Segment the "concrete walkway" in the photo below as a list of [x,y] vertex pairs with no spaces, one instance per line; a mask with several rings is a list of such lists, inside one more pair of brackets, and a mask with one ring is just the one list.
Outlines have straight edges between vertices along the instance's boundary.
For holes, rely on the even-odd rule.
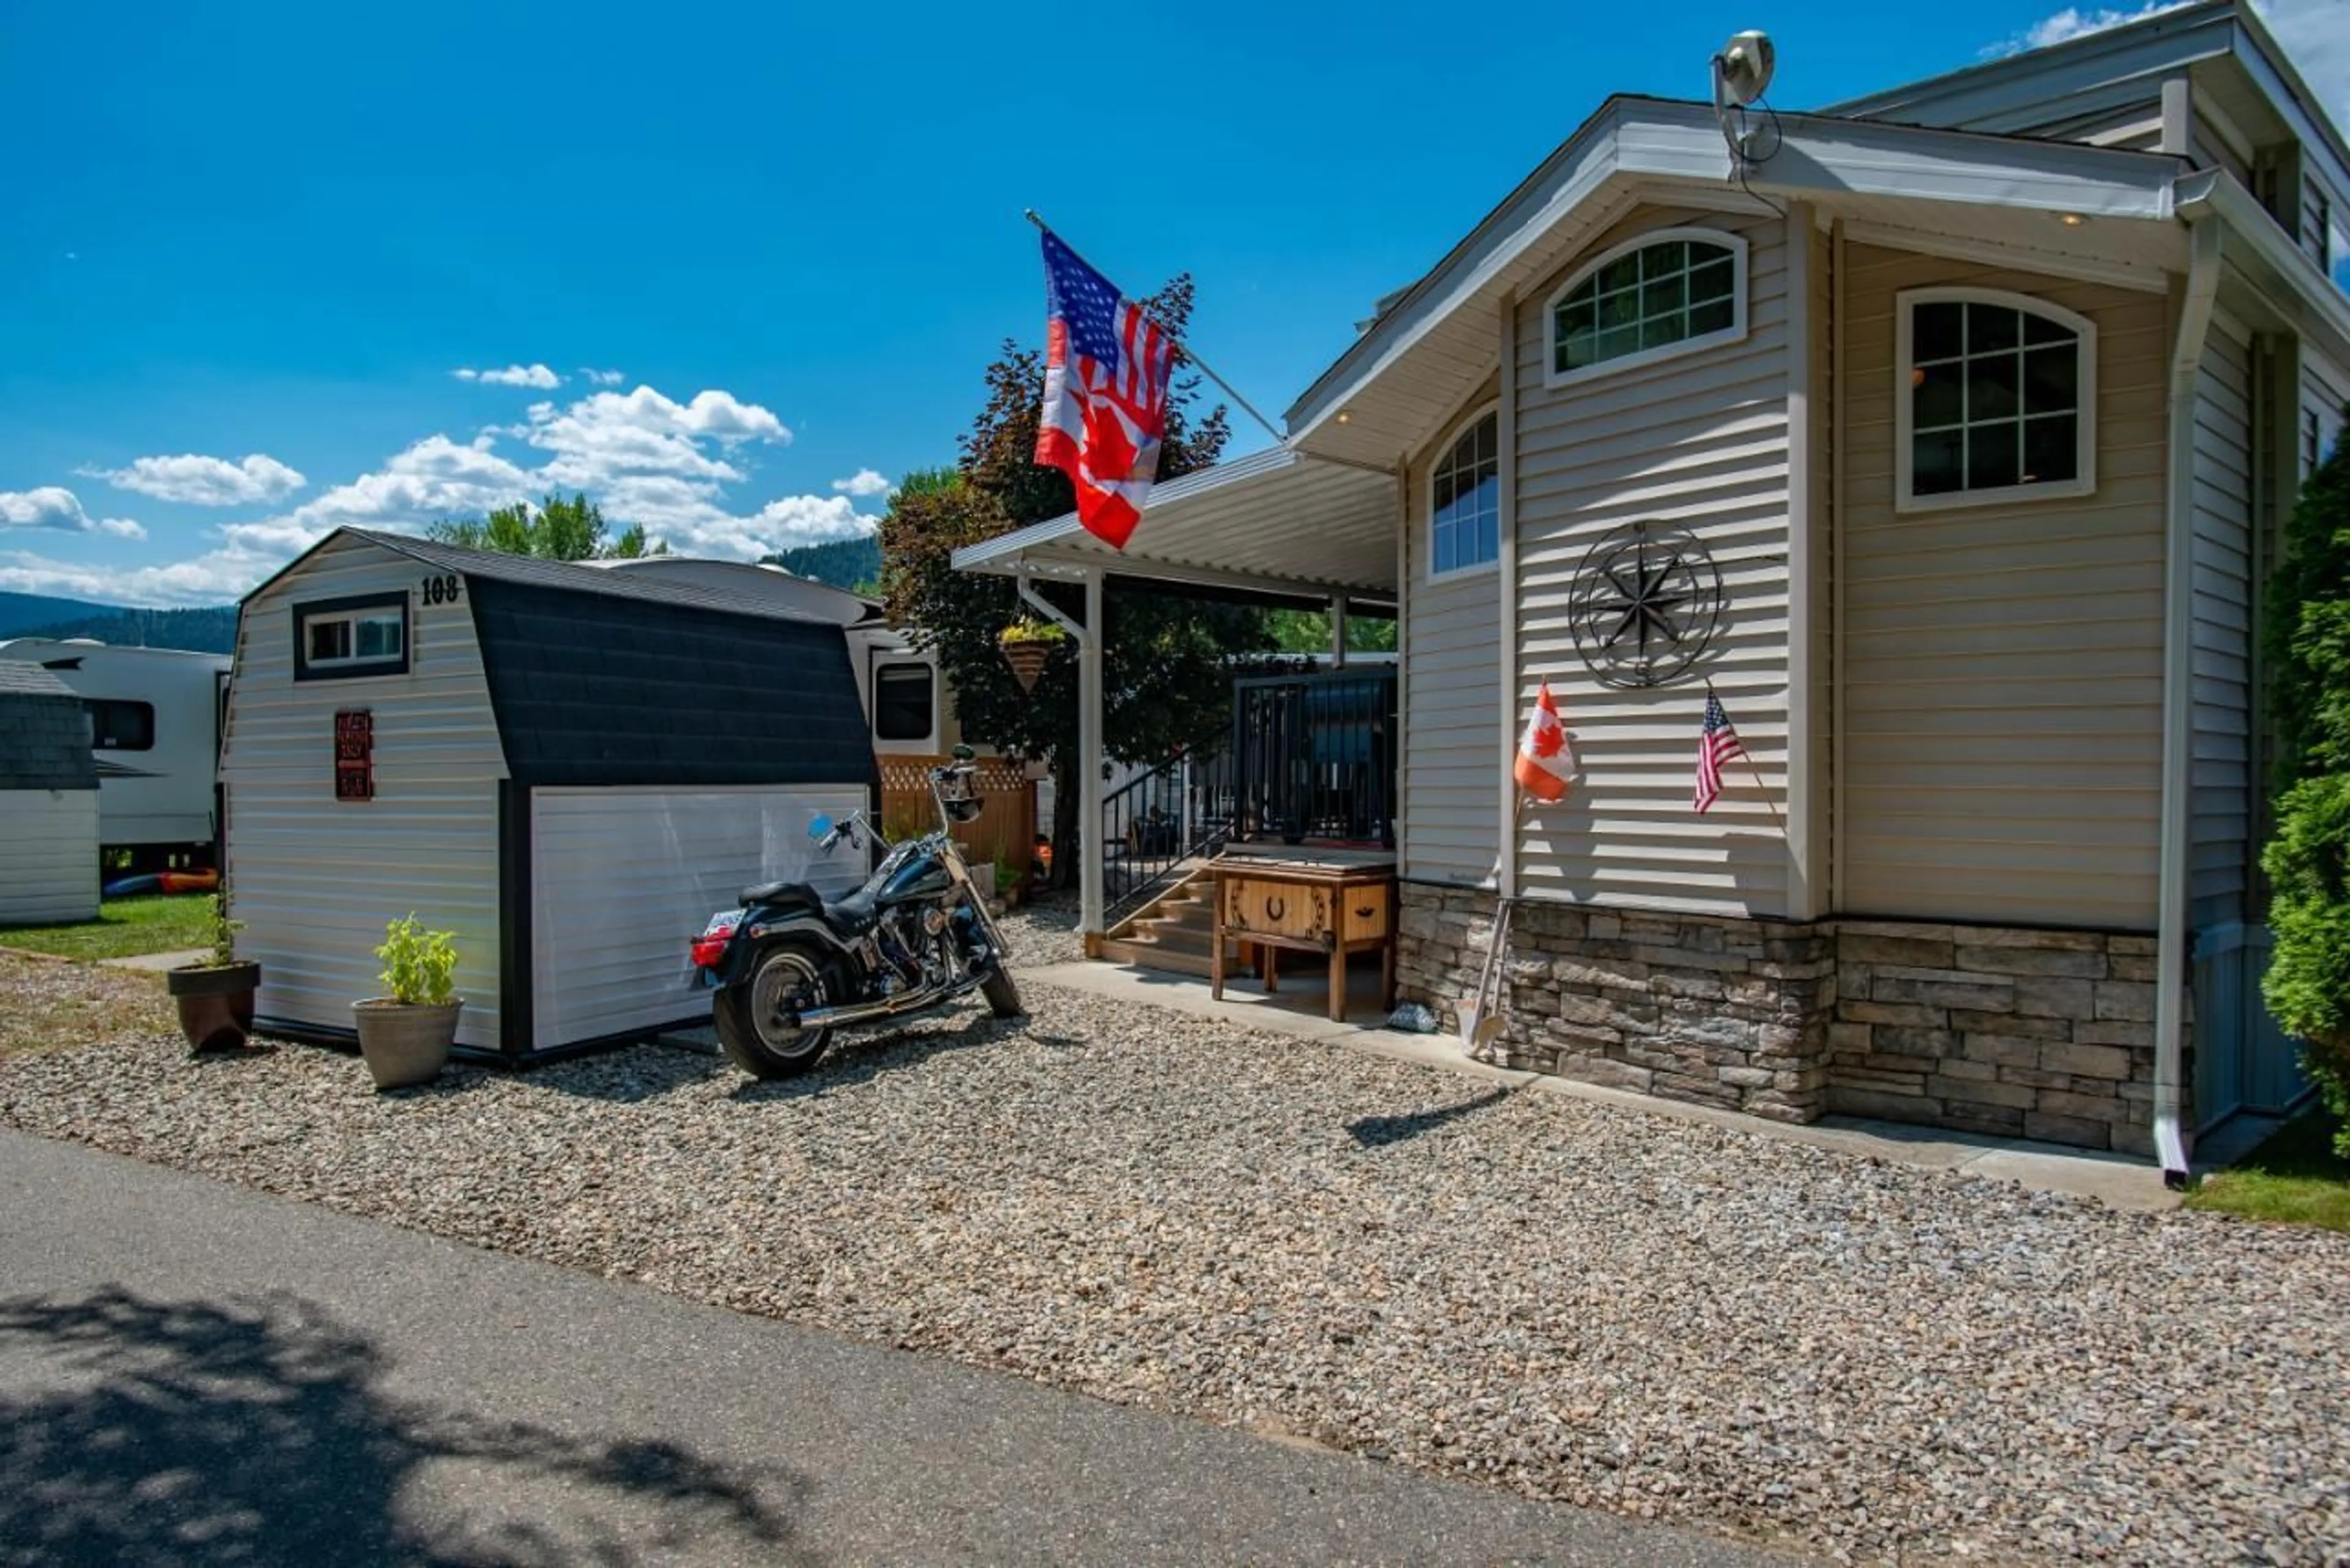
[[2046,1144],[1993,1138],[1866,1118],[1834,1116],[1809,1126],[1791,1126],[1731,1111],[1590,1085],[1545,1074],[1505,1069],[1468,1059],[1456,1035],[1411,1033],[1385,1028],[1374,977],[1366,969],[1350,971],[1347,1022],[1333,1022],[1326,1017],[1326,980],[1315,967],[1305,964],[1279,972],[1277,996],[1266,997],[1252,980],[1228,981],[1223,1002],[1212,1001],[1205,980],[1097,962],[1073,962],[1021,971],[1020,981],[1159,1007],[1432,1066],[1461,1076],[1546,1091],[1680,1119],[1703,1122],[1930,1169],[1954,1170],[2016,1182],[2032,1189],[2095,1197],[2116,1208],[2153,1210],[2177,1207],[2182,1195],[2166,1189],[2159,1167],[2140,1160]]
[[1419,1476],[1383,1465],[1119,1407],[935,1359],[758,1319],[20,1134],[0,1133],[0,1563],[880,1563],[1520,1562],[1759,1568],[1788,1560],[1688,1533]]
[[98,961],[109,966],[134,970],[159,971],[209,961],[212,955],[211,948],[126,956]]

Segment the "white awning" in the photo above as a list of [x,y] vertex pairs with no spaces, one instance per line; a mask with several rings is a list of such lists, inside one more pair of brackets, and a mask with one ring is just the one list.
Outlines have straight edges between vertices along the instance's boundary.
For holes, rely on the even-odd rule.
[[1103,569],[1110,580],[1128,579],[1288,597],[1324,598],[1343,595],[1391,605],[1396,595],[1401,500],[1394,475],[1329,462],[1278,446],[1154,486],[1140,522],[1123,552],[1085,531],[1072,513],[953,552],[956,569],[1049,578]]

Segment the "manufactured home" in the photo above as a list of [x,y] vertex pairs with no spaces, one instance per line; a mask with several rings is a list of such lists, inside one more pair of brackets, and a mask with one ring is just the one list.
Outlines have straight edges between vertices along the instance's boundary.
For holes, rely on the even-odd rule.
[[[2280,1112],[2303,1093],[2291,1048],[2261,1008],[2265,676],[2255,628],[2296,484],[2337,435],[2350,384],[2350,301],[2343,292],[2350,148],[2255,11],[2203,3],[1810,114],[1619,95],[1606,102],[1420,278],[1390,297],[1289,410],[1281,445],[1160,487],[1122,554],[1060,518],[960,551],[959,566],[1017,576],[1084,639],[1086,732],[1098,738],[1102,600],[1133,584],[1393,607],[1400,618],[1390,886],[1362,906],[1388,929],[1400,992],[1451,1018],[1475,988],[1506,908],[1503,1051],[1513,1064],[1801,1122],[1836,1111],[2149,1155],[2182,1173],[2193,1137],[2240,1112]],[[1507,760],[1544,684],[1562,712],[1579,771],[1557,805],[1522,804]],[[1734,736],[1711,809],[1696,808],[1700,738],[1715,702]],[[1098,834],[1086,872],[1087,931],[1107,940]],[[1255,929],[1244,877],[1226,889],[1238,929]]]
[[99,778],[99,838],[106,850],[119,852],[128,869],[144,871],[177,865],[211,865],[215,854],[216,774],[221,720],[231,659],[224,655],[171,649],[112,646],[91,639],[19,639],[0,642],[0,659],[32,662],[53,673],[80,700]]
[[352,1002],[380,993],[373,951],[389,919],[411,914],[457,937],[461,1051],[517,1064],[708,1020],[709,1002],[688,961],[684,938],[747,885],[785,877],[845,892],[863,875],[851,856],[815,857],[807,824],[878,803],[874,753],[839,625],[792,613],[769,600],[641,574],[458,549],[405,536],[338,529],[244,599],[222,770],[238,952],[264,966],[256,1014],[265,1029],[348,1041]]
[[24,661],[0,661],[0,926],[85,921],[96,919],[99,901],[99,776],[93,758],[82,700],[55,674]]

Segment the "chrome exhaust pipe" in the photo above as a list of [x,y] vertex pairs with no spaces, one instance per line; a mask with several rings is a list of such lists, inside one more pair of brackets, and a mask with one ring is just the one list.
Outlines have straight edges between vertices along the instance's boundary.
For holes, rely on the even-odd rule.
[[881,1000],[812,1010],[798,1014],[789,1026],[804,1029],[826,1029],[846,1027],[892,1017],[926,1008],[977,988],[984,975],[974,975],[968,978],[911,991]]

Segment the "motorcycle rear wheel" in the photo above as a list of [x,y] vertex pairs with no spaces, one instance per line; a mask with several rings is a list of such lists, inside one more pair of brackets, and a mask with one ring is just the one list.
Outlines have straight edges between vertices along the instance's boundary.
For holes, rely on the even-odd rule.
[[815,950],[796,943],[782,943],[758,955],[746,979],[720,992],[712,1002],[716,1030],[726,1056],[738,1067],[760,1079],[780,1079],[806,1074],[817,1064],[828,1046],[832,1031],[785,1025],[779,1014],[827,1005],[826,961]]

